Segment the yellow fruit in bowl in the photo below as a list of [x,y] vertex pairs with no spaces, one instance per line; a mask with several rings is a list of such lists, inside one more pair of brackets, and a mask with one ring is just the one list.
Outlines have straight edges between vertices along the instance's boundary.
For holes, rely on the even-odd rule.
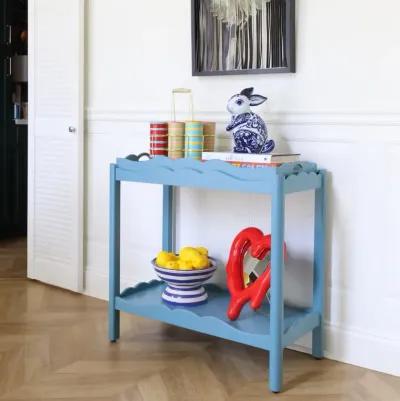
[[208,257],[208,249],[204,247],[197,247],[196,249],[200,254]]
[[179,268],[179,262],[177,261],[169,261],[167,262],[165,267],[168,269],[174,270],[178,270]]
[[204,255],[199,255],[199,256],[192,260],[193,266],[196,269],[204,269],[209,267],[210,265],[210,263],[208,257]]
[[175,254],[169,252],[161,251],[157,256],[156,260],[156,264],[160,267],[166,267],[167,263],[171,261],[176,261],[177,259],[176,255],[173,255]]
[[198,251],[195,248],[191,247],[185,247],[180,250],[179,257],[181,260],[188,261],[192,261],[192,260],[200,255]]
[[180,259],[178,261],[179,270],[183,270],[187,271],[189,270],[193,270],[193,264],[189,261],[184,260]]
[[182,247],[179,252],[180,257],[183,254],[185,254],[185,252],[189,252],[193,250],[195,250],[195,248],[194,247],[184,246],[186,247]]

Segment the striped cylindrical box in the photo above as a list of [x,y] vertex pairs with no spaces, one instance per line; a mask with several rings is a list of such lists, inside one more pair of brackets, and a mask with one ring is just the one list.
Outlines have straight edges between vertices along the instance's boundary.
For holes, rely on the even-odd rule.
[[168,122],[168,156],[173,159],[184,158],[185,138],[185,123],[181,122]]
[[150,154],[153,156],[168,156],[168,123],[162,122],[152,122],[150,125]]
[[213,152],[215,149],[215,141],[216,127],[216,123],[214,122],[203,122],[204,147],[204,152]]
[[190,121],[185,123],[185,158],[190,158],[198,160],[201,160],[203,149],[204,144],[203,127],[203,123],[196,121]]

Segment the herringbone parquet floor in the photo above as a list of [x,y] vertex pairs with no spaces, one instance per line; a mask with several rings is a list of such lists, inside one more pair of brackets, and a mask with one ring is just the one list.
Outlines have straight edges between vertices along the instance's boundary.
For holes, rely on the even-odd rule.
[[26,238],[16,238],[18,239],[2,240],[0,242],[0,278],[26,278],[27,272],[26,247],[27,249]]
[[270,394],[267,389],[267,353],[256,349],[184,330],[156,322],[127,315],[122,316],[121,340],[115,344],[107,343],[107,306],[105,302],[24,279],[0,279],[0,401],[56,401],[244,401],[269,400],[292,401],[400,401],[400,379],[328,360],[316,361],[309,356],[291,351],[285,352],[285,391],[279,395]]

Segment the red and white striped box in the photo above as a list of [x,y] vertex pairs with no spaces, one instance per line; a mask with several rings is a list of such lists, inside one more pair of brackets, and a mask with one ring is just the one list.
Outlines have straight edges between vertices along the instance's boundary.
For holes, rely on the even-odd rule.
[[150,125],[150,155],[156,156],[160,155],[164,156],[168,156],[168,123],[164,122],[151,122]]

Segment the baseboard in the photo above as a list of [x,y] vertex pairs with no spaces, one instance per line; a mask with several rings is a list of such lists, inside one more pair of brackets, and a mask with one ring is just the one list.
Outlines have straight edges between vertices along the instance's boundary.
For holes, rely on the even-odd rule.
[[[376,371],[396,376],[400,376],[400,345],[396,341],[374,336],[368,333],[348,329],[325,321],[325,339],[326,343],[325,352],[325,358],[337,361]],[[311,335],[308,335],[289,348],[304,353],[311,354]]]
[[[400,376],[400,344],[396,341],[379,337],[363,332],[326,322],[325,324],[326,338],[326,345],[325,358],[377,371],[397,376]],[[94,297],[105,300],[108,298],[108,275],[99,273],[94,269],[87,269],[85,276],[85,294]],[[304,353],[311,353],[311,336],[307,335],[289,348]],[[121,288],[134,285],[138,281],[131,278],[121,277]]]

